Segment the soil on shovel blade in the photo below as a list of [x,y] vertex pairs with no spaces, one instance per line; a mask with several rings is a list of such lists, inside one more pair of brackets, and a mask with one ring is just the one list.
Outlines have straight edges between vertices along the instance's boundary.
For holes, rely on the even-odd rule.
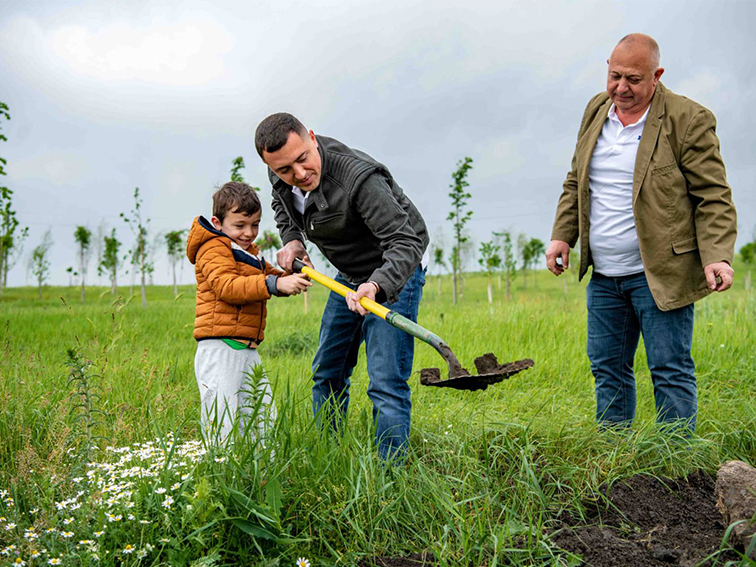
[[[554,535],[553,540],[559,547],[581,556],[585,565],[600,567],[656,567],[673,565],[690,566],[696,565],[719,548],[726,529],[721,516],[715,506],[715,479],[698,470],[686,479],[660,479],[643,475],[638,475],[614,484],[609,490],[601,490],[613,506],[598,505],[588,511],[588,526],[563,518],[564,527]],[[728,552],[717,557],[717,564],[722,564],[728,560],[737,560],[737,554]]]
[[427,386],[448,387],[460,390],[476,390],[485,389],[490,385],[500,382],[521,371],[533,366],[534,362],[530,359],[525,359],[503,364],[499,364],[496,356],[492,353],[487,353],[475,359],[475,364],[478,375],[472,374],[466,369],[457,364],[451,370],[452,374],[462,374],[448,379],[442,379],[441,372],[438,368],[421,368],[420,377],[421,384]]

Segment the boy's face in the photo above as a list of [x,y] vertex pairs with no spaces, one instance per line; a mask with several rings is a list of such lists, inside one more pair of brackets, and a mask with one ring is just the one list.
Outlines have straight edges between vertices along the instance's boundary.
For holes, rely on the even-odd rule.
[[259,230],[259,226],[261,219],[261,210],[250,216],[243,213],[227,212],[222,222],[215,216],[212,217],[211,222],[216,229],[221,231],[228,236],[238,245],[243,249],[247,250],[257,237]]

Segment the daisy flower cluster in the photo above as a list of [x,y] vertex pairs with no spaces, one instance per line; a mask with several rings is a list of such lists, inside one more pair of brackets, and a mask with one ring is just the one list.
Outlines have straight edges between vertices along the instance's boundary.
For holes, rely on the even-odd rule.
[[[193,493],[193,470],[207,455],[199,441],[190,441],[177,445],[170,434],[164,438],[124,447],[107,447],[101,461],[86,464],[82,475],[64,481],[58,478],[54,481],[51,494],[37,494],[45,504],[31,510],[16,504],[10,490],[0,489],[0,565],[56,565],[139,564],[142,560],[152,562],[163,549],[175,542],[171,537],[171,517],[180,514],[183,508],[190,508],[189,502]],[[17,491],[32,487],[15,486]],[[31,494],[25,494],[24,501],[29,501]],[[67,498],[57,498],[63,492]]]

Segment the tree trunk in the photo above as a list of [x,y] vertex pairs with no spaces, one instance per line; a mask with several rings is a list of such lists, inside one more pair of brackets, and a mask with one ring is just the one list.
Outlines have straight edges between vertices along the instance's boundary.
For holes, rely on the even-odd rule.
[[456,268],[455,268],[452,275],[453,277],[453,301],[454,305],[457,305],[457,275]]
[[174,260],[172,263],[173,282],[173,286],[174,298],[178,297],[177,285],[176,276],[176,263]]
[[38,279],[38,296],[39,300],[42,300],[42,278]]
[[146,287],[145,280],[146,275],[145,272],[145,258],[143,252],[140,256],[140,261],[141,283],[141,292],[142,308],[146,307],[146,292],[145,285]]
[[437,276],[438,280],[438,297],[440,298],[442,294],[442,278],[440,274]]
[[507,274],[506,277],[506,300],[510,302],[511,296],[511,278],[509,274]]
[[490,314],[493,315],[493,309],[492,288],[492,283],[490,274],[489,273],[487,285],[488,300],[489,304]]
[[113,295],[117,295],[117,274],[115,268],[112,273],[111,282],[111,290]]
[[84,253],[80,249],[80,262],[81,284],[81,300],[83,304],[85,301],[85,280],[84,257]]

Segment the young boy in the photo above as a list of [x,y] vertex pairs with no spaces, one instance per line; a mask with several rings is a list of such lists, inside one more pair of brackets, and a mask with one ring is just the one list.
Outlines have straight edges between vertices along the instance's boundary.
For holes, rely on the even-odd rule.
[[240,431],[254,426],[247,421],[256,407],[260,414],[257,426],[261,433],[267,423],[275,420],[276,412],[267,378],[262,374],[252,393],[248,379],[255,366],[261,364],[257,349],[264,337],[267,299],[274,295],[279,296],[297,295],[311,285],[306,276],[295,274],[286,276],[259,256],[255,243],[261,218],[261,205],[255,191],[246,183],[230,182],[223,185],[213,196],[213,215],[210,223],[202,216],[195,218],[188,237],[187,256],[194,265],[197,281],[196,312],[194,338],[199,342],[195,358],[195,372],[201,396],[202,425],[205,435],[212,440],[225,441],[231,432],[233,422],[237,415]]

